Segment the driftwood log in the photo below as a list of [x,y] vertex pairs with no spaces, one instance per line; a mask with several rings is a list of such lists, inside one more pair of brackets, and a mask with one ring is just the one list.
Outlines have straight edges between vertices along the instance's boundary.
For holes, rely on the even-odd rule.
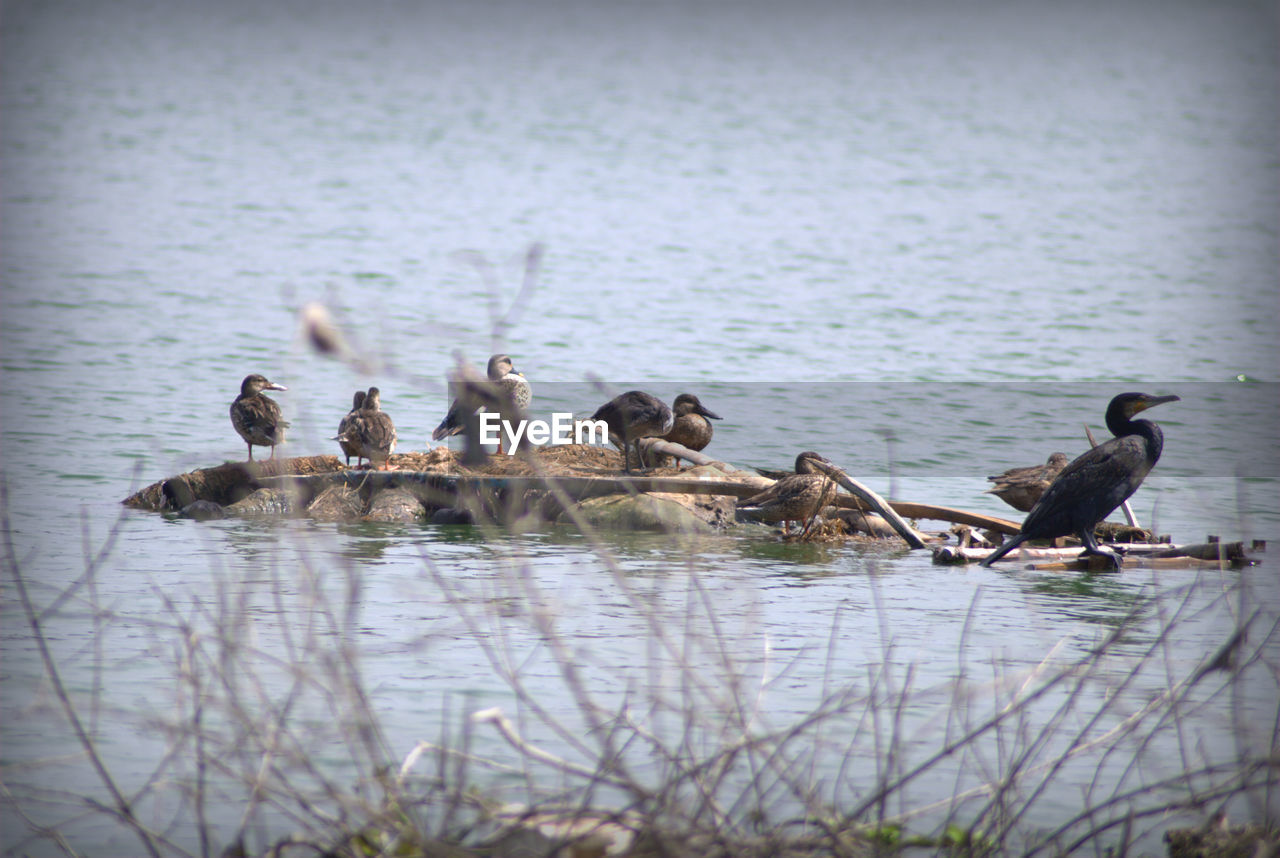
[[[1204,565],[1216,566],[1223,564],[1235,567],[1256,563],[1249,551],[1265,551],[1265,542],[1255,542],[1250,550],[1241,542],[1208,542],[1183,545],[1171,545],[1164,543],[1110,544],[1112,548],[1123,557],[1137,559],[1141,566],[1159,568],[1186,568]],[[1020,558],[1033,562],[1037,570],[1062,570],[1111,571],[1110,560],[1104,557],[1084,556],[1082,547],[1060,548],[1023,546],[1018,548]],[[986,558],[993,549],[950,546],[938,546],[933,548],[934,563],[948,565],[978,562]]]
[[923,549],[925,545],[922,536],[909,526],[895,510],[875,493],[848,476],[843,469],[820,460],[814,460],[810,463],[825,473],[887,521],[912,549]]
[[199,469],[155,483],[139,491],[125,500],[124,505],[135,508],[154,510],[179,510],[201,500],[228,506],[246,497],[262,486],[260,481],[279,475],[328,474],[342,469],[341,461],[336,455],[313,456],[260,460],[249,462],[230,462],[210,468]]
[[[524,498],[546,497],[560,506],[610,494],[659,493],[744,498],[756,493],[770,480],[713,460],[703,454],[666,441],[645,438],[644,447],[655,454],[675,456],[701,466],[710,465],[715,469],[693,476],[686,472],[673,475],[631,476],[598,473],[610,466],[601,448],[589,448],[569,453],[588,465],[589,474],[495,474],[457,473],[449,464],[449,451],[441,448],[428,454],[406,454],[400,470],[376,471],[343,468],[338,457],[327,455],[251,462],[236,462],[183,474],[146,487],[124,501],[127,506],[153,510],[179,510],[216,504],[232,514],[308,514],[322,520],[352,520],[372,513],[372,501],[379,493],[390,490],[404,493],[394,505],[394,520],[413,520],[437,509],[475,506],[478,498],[488,509],[505,509],[495,499],[503,497],[508,505]],[[887,502],[837,468],[831,476],[853,494],[837,494],[833,505],[840,509],[878,512],[912,547],[923,547],[921,536],[903,521],[904,517],[960,523],[1005,533],[1017,533],[1019,524],[1001,518],[947,507],[913,502]],[[426,455],[439,470],[419,470],[414,467]],[[538,454],[544,458],[565,453],[553,451]],[[725,479],[707,478],[719,474]]]
[[646,454],[664,455],[687,460],[697,466],[708,465],[726,465],[698,451],[691,450],[677,443],[656,438],[645,438],[638,441]]
[[[290,475],[261,479],[263,485],[292,488],[311,496],[332,485],[381,489],[398,486],[405,488],[431,507],[452,506],[459,492],[479,489],[524,491],[557,489],[569,497],[579,500],[613,494],[655,493],[721,495],[746,498],[760,491],[758,484],[720,480],[692,479],[673,476],[651,476],[584,477],[578,476],[481,476],[398,471],[342,471],[328,474]],[[919,535],[902,521],[902,516],[948,521],[1012,533],[1018,532],[1019,525],[1005,519],[948,507],[914,502],[885,501],[845,475],[842,480],[833,476],[843,487],[853,484],[873,497],[875,501],[859,496],[837,496],[833,505],[841,508],[880,512],[889,522],[896,517],[903,527],[919,541]]]

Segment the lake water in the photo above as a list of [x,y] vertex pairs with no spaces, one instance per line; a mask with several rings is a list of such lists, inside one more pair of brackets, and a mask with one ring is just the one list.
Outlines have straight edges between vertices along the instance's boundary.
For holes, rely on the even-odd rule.
[[[1062,717],[1060,696],[1028,708],[1019,736],[1055,728],[1035,761],[1060,757],[1093,711],[1109,729],[1187,676],[1254,610],[1241,680],[1213,695],[1207,681],[1149,745],[1129,735],[1064,764],[1018,829],[1029,843],[1112,793],[1276,746],[1275,558],[1245,572],[1129,571],[1096,579],[941,567],[897,547],[783,545],[764,529],[696,539],[416,527],[331,526],[299,521],[198,523],[121,510],[118,502],[144,483],[245,455],[225,413],[243,375],[257,371],[288,385],[289,455],[338,451],[329,440],[355,388],[378,384],[406,451],[424,449],[448,402],[444,376],[459,352],[480,363],[494,349],[510,353],[535,386],[535,411],[589,413],[604,397],[588,380],[670,396],[689,389],[723,417],[710,452],[740,466],[786,467],[800,450],[817,449],[883,494],[1017,517],[984,491],[986,474],[1084,449],[1083,424],[1100,434],[1106,400],[1129,388],[1183,397],[1151,414],[1166,430],[1166,455],[1133,501],[1138,518],[1181,542],[1280,536],[1280,284],[1276,8],[1256,3],[913,4],[873,3],[163,3],[119,2],[5,3],[0,50],[0,448],[12,558],[28,586],[62,676],[125,790],[178,775],[163,756],[183,712],[182,623],[220,628],[254,652],[241,694],[268,706],[288,683],[278,660],[310,657],[323,674],[336,642],[351,642],[392,762],[483,708],[498,705],[550,751],[575,759],[586,751],[532,714],[534,701],[568,724],[583,718],[558,664],[576,664],[604,706],[676,697],[716,729],[743,716],[716,689],[753,701],[750,724],[782,728],[844,686],[872,701],[835,720],[809,764],[824,800],[846,808],[868,794],[894,736],[909,761],[933,753],[959,730],[947,712],[978,719],[1040,664],[1070,664],[1122,629]],[[66,796],[103,794],[53,698],[11,573],[3,578],[3,847],[16,854],[55,852],[21,820],[60,825],[90,855],[137,848],[131,835]],[[894,796],[891,814],[947,798],[1001,767],[1010,746],[997,743],[935,769]],[[368,371],[312,354],[298,330],[299,307],[325,300],[368,362]],[[289,723],[316,723],[310,758],[335,783],[351,777],[359,754],[325,739],[326,698],[312,687]],[[198,852],[190,805],[175,786],[142,803],[148,822]],[[251,846],[293,830],[296,821],[275,810],[250,826]],[[233,782],[210,821],[220,837],[241,824]],[[1277,818],[1277,794],[1231,805],[1232,818]],[[477,727],[476,752],[514,763],[506,744]],[[673,648],[708,685],[696,694],[681,686]],[[517,299],[533,244],[544,248],[532,291]],[[956,705],[961,681],[984,683],[986,698]],[[1162,820],[1144,820],[1136,832],[1155,853]],[[945,807],[909,820],[926,833],[946,818]],[[658,764],[632,750],[640,777]],[[777,796],[775,822],[796,810]]]

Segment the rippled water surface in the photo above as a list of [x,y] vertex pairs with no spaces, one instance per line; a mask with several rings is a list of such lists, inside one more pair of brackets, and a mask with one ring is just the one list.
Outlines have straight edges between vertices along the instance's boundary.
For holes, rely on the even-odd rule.
[[[984,490],[986,474],[1084,448],[1083,423],[1100,433],[1109,396],[1133,388],[1183,397],[1151,414],[1166,430],[1166,456],[1133,501],[1139,518],[1178,540],[1277,538],[1280,476],[1277,98],[1276,10],[1253,3],[973,4],[546,4],[126,3],[6,3],[0,52],[0,415],[6,509],[14,554],[38,606],[95,570],[44,618],[44,629],[75,693],[104,701],[93,717],[106,754],[126,783],[141,783],[165,741],[138,713],[176,705],[172,642],[148,621],[157,616],[234,616],[264,653],[286,650],[315,620],[316,594],[353,600],[363,673],[397,759],[467,710],[516,704],[480,639],[522,664],[524,683],[563,699],[541,618],[548,615],[603,696],[661,692],[668,677],[638,599],[676,630],[714,603],[725,649],[761,688],[761,719],[780,725],[841,683],[870,688],[879,669],[918,689],[944,689],[960,675],[1009,676],[1047,657],[1082,657],[1140,604],[1142,613],[1089,693],[1099,696],[1148,651],[1172,605],[1185,604],[1185,633],[1161,655],[1176,676],[1198,663],[1233,627],[1239,577],[1270,574],[1127,571],[1095,581],[931,566],[928,556],[888,547],[783,545],[763,531],[681,540],[655,536],[604,537],[604,547],[554,528],[516,536],[436,527],[329,526],[300,521],[190,523],[118,508],[138,485],[245,455],[225,413],[243,375],[256,370],[290,386],[280,399],[293,424],[288,454],[324,453],[353,388],[379,384],[405,450],[425,449],[447,403],[444,378],[457,350],[476,361],[502,348],[534,382],[535,410],[589,413],[601,400],[589,377],[670,397],[687,388],[724,417],[710,451],[735,464],[785,467],[800,449],[817,449],[884,494],[1012,516]],[[4,580],[2,753],[6,781],[39,817],[44,789],[93,789],[61,723],[10,576]],[[1240,723],[1276,710],[1274,683],[1196,711],[1183,742],[1210,750],[1263,739]],[[369,373],[312,354],[298,332],[297,310],[324,299],[375,367]],[[1051,827],[1074,808],[1098,765],[1089,762],[1038,808],[1035,824]],[[937,747],[942,690],[906,716],[910,747]],[[518,300],[527,249],[545,247],[533,290]],[[4,846],[37,851],[17,819],[5,809]],[[951,794],[962,778],[913,786],[919,802]],[[76,830],[85,844],[124,836],[96,821]],[[722,654],[689,646],[688,659],[712,673]],[[1275,588],[1251,595],[1274,622]],[[1136,696],[1159,693],[1164,674],[1139,681]]]

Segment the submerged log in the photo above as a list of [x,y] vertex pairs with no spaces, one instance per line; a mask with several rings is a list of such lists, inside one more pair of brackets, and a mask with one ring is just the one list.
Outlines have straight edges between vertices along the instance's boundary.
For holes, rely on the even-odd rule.
[[232,462],[209,468],[195,470],[148,486],[123,501],[125,506],[156,511],[167,509],[181,509],[199,499],[227,506],[247,496],[262,485],[261,481],[281,475],[325,474],[341,469],[341,462],[336,455],[315,456]]

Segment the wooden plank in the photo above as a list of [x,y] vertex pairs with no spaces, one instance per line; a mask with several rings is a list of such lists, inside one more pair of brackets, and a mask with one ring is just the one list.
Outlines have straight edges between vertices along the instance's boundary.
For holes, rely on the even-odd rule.
[[[1187,561],[1203,562],[1214,566],[1220,562],[1235,564],[1253,562],[1242,542],[1172,545],[1165,543],[1110,543],[1109,547],[1116,549],[1123,559],[1135,559],[1158,568],[1181,568],[1195,564]],[[1009,555],[1010,559],[1020,559],[1028,561],[1044,561],[1043,565],[1037,564],[1036,569],[1073,568],[1083,552],[1083,547],[1076,546],[1065,548],[1031,547],[1024,545],[1018,547],[1017,556]],[[951,546],[941,546],[934,549],[934,561],[942,564],[976,562],[986,559],[993,549]]]
[[[944,506],[908,501],[887,501],[888,505],[900,515],[911,518],[945,521],[993,530],[1005,534],[1017,534],[1021,524],[993,516]],[[857,498],[851,496],[841,495],[836,497],[835,506],[867,511],[868,507]]]

